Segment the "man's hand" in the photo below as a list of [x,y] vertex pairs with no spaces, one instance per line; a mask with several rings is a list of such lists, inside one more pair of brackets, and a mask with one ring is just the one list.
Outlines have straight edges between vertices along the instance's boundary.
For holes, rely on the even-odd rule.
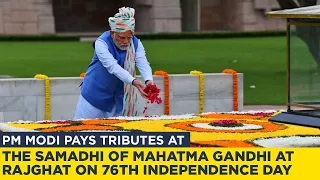
[[154,82],[152,80],[148,80],[146,83],[147,86],[149,84],[154,85]]
[[134,81],[133,79],[132,85],[133,83],[133,87],[134,85],[139,91],[142,97],[146,98],[147,100],[148,98],[148,94],[144,92],[145,86],[142,82],[136,79]]

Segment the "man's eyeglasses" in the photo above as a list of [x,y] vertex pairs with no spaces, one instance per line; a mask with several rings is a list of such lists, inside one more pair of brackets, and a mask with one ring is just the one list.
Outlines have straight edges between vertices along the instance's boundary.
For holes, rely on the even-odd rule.
[[117,35],[116,33],[116,35],[119,39],[124,40],[126,39],[131,40],[132,38],[132,36],[126,37],[127,36]]

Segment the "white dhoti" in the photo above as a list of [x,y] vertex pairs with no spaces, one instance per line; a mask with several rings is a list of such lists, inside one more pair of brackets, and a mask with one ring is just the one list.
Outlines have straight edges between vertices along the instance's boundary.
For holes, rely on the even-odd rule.
[[112,111],[110,112],[106,112],[96,108],[89,103],[81,94],[79,97],[79,98],[75,113],[74,120],[85,119],[99,119],[112,117],[116,117],[120,115],[122,113],[116,113],[116,105],[114,105]]

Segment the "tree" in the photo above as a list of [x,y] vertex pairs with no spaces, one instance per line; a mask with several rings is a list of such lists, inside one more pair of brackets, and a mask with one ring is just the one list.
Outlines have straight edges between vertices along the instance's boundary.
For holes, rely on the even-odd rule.
[[[296,32],[297,36],[303,40],[307,45],[309,49],[310,52],[314,58],[318,66],[318,70],[320,67],[320,27],[316,26],[297,26],[296,28]],[[293,0],[277,0],[282,10],[283,9],[292,9],[302,7],[312,6],[317,4],[317,0],[297,0],[298,4]]]

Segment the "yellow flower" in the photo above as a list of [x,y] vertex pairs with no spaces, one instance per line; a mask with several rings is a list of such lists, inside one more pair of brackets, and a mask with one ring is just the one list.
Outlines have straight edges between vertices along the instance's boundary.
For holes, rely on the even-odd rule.
[[44,87],[45,91],[45,120],[50,120],[50,103],[51,105],[50,100],[50,82],[48,76],[40,74],[38,74],[33,78],[39,79],[43,79],[45,82],[45,89]]
[[193,70],[195,71],[191,71],[190,74],[197,75],[199,76],[199,100],[200,98],[199,106],[200,110],[199,110],[200,112],[198,113],[202,113],[204,108],[204,77],[202,72],[200,71],[199,71]]

